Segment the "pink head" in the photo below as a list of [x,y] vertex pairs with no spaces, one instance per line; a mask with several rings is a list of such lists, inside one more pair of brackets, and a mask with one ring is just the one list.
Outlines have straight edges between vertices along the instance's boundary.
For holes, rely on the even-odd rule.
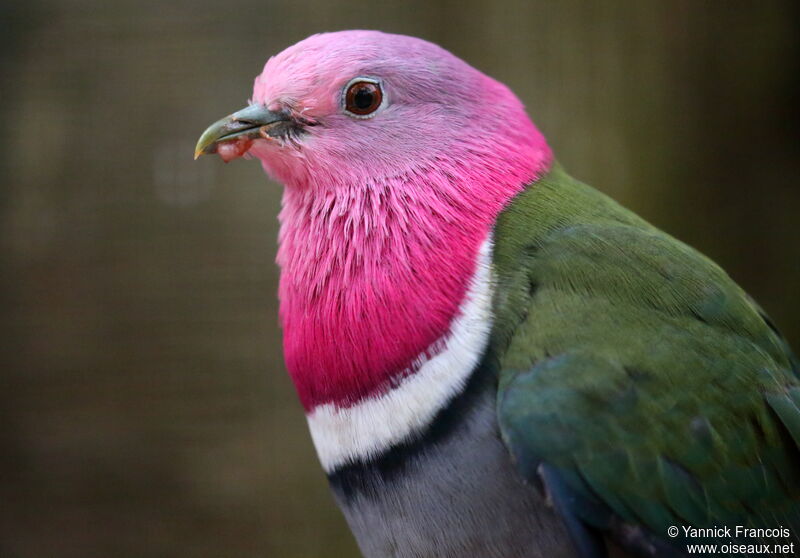
[[415,38],[372,31],[347,31],[313,35],[270,58],[255,83],[251,106],[210,127],[198,145],[198,153],[217,150],[226,160],[248,152],[258,157],[269,174],[287,186],[280,218],[281,311],[287,365],[307,410],[326,402],[346,405],[386,389],[403,374],[413,373],[413,361],[434,349],[456,315],[475,267],[475,256],[499,212],[517,192],[549,168],[552,153],[513,92],[434,44]]

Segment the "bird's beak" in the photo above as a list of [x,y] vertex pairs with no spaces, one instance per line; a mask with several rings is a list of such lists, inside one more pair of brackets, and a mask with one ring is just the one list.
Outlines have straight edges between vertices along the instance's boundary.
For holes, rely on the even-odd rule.
[[200,137],[196,146],[194,158],[198,158],[202,155],[216,152],[218,143],[226,141],[241,138],[253,139],[265,136],[270,128],[278,123],[290,120],[289,112],[282,112],[270,111],[264,106],[257,104],[253,104],[226,117],[216,122],[206,129]]

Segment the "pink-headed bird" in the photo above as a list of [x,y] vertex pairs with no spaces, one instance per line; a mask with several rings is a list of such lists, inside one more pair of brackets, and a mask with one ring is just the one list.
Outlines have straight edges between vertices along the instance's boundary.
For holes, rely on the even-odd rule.
[[[710,541],[709,528],[740,525],[754,531],[731,535],[731,541],[796,544],[800,518],[800,389],[797,360],[763,311],[716,264],[565,173],[511,90],[436,45],[419,39],[370,31],[348,31],[314,35],[270,58],[255,82],[251,105],[213,124],[199,139],[196,155],[217,152],[227,161],[247,153],[258,158],[268,174],[285,186],[279,221],[280,308],[286,365],[303,404],[318,456],[363,554],[369,557],[602,557],[609,551],[644,556],[679,556],[688,552],[687,543]],[[782,528],[776,538],[765,530]]]

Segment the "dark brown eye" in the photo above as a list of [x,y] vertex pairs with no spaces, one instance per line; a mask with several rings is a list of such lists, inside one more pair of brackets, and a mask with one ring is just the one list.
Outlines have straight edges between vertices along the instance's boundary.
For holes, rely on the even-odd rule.
[[381,105],[383,97],[380,85],[371,81],[357,81],[348,86],[345,96],[345,107],[347,111],[357,116],[365,116],[370,114],[377,110]]

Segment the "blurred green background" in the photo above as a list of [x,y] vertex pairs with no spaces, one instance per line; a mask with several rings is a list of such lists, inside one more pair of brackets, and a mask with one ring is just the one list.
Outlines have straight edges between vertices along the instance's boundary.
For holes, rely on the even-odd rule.
[[797,1],[627,1],[607,2],[488,0],[389,2],[344,0],[143,2],[142,0],[0,3],[0,321],[3,361],[0,383],[0,547],[1,557],[354,557],[356,548],[331,498],[308,437],[303,414],[283,368],[276,305],[276,218],[281,192],[252,160],[224,166],[217,157],[191,161],[194,141],[207,124],[243,105],[267,57],[313,32],[361,27],[418,35],[438,43],[507,84],[518,93],[568,169],[721,263],[770,313],[796,348],[800,347],[799,120],[800,51]]

